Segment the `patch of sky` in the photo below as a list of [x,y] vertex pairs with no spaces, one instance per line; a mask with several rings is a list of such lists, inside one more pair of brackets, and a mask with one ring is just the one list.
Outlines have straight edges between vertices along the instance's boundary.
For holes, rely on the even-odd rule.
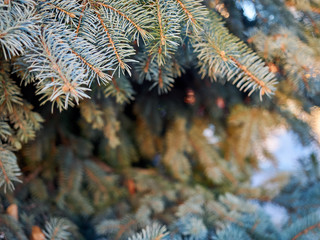
[[318,147],[314,144],[310,144],[310,146],[303,146],[299,141],[297,137],[294,132],[286,130],[285,128],[279,128],[272,133],[263,143],[267,150],[274,156],[276,160],[276,164],[269,160],[264,158],[260,159],[259,164],[260,169],[254,173],[251,179],[252,186],[260,186],[266,181],[274,177],[280,173],[287,172],[293,174],[298,173],[301,168],[299,161],[299,159],[304,159],[309,158],[312,153],[316,153],[319,157],[319,151]]
[[238,8],[243,10],[243,13],[246,18],[250,21],[254,21],[256,19],[257,13],[255,7],[255,6],[252,1],[248,0],[244,0],[242,1],[237,1],[236,4]]

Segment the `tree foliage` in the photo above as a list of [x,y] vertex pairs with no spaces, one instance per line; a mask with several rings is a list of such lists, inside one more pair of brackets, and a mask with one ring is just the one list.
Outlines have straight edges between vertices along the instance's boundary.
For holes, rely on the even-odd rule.
[[[157,239],[316,239],[319,235],[318,201],[319,163],[315,156],[301,161],[303,172],[298,178],[279,175],[261,187],[252,187],[251,174],[259,169],[259,158],[275,160],[263,141],[276,129],[280,128],[295,132],[303,145],[318,144],[317,126],[314,121],[319,103],[320,44],[320,2],[316,0],[205,0],[0,0],[0,188],[4,190],[0,195],[0,239]],[[286,209],[289,220],[278,227],[264,210],[265,201],[279,205]],[[250,6],[255,16],[251,20],[246,12]]]

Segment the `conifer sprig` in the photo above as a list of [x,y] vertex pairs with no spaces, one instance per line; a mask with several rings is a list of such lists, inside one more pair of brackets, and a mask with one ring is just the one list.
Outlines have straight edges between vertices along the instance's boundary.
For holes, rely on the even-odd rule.
[[[69,39],[72,34],[69,30],[58,24],[54,24],[42,29],[40,37],[40,44],[29,52],[26,60],[30,65],[29,70],[36,73],[37,84],[38,88],[38,93],[44,95],[44,103],[49,100],[57,105],[60,110],[68,108],[68,104],[72,106],[74,102],[79,103],[79,100],[85,98],[90,98],[85,92],[91,90],[87,87],[89,83],[87,76],[87,74],[79,61],[79,57],[70,50]],[[57,31],[64,34],[56,34]]]
[[[11,145],[13,149],[20,149],[22,143],[25,143],[35,137],[35,131],[40,129],[41,123],[43,120],[41,116],[37,113],[32,111],[32,106],[26,102],[22,99],[22,95],[18,86],[9,78],[7,74],[4,73],[0,75],[0,122],[2,127],[0,130],[0,142],[7,143]],[[0,70],[4,72],[4,69]]]
[[14,189],[14,185],[13,182],[20,182],[22,181],[18,178],[21,174],[20,168],[19,168],[17,163],[17,159],[13,152],[5,148],[5,146],[0,143],[0,187],[4,187],[4,191],[5,193],[7,189],[11,191],[15,190]]
[[[203,30],[203,26],[205,22],[207,22],[208,11],[205,7],[202,2],[204,1],[200,0],[173,0],[178,4],[178,8],[182,9],[181,14],[182,12],[184,22],[186,22],[186,33],[188,34],[189,29],[193,30],[196,34]],[[190,28],[191,25],[191,29]]]
[[76,20],[80,15],[81,11],[80,8],[81,6],[79,5],[77,0],[62,1],[58,0],[49,0],[47,1],[39,1],[39,8],[38,6],[39,15],[42,16],[42,20],[43,22],[47,22],[49,23],[54,21],[57,22],[67,24],[72,24],[74,27],[76,24]]
[[148,226],[139,233],[134,236],[130,237],[129,240],[148,240],[152,239],[157,240],[161,240],[167,239],[169,233],[168,233],[166,228],[165,226],[161,226],[158,224],[153,224],[152,226]]
[[166,60],[174,53],[179,45],[180,37],[180,24],[181,18],[179,13],[179,9],[177,8],[172,0],[167,1],[161,0],[155,0],[150,7],[150,11],[154,17],[154,25],[151,33],[153,38],[148,44],[147,50],[152,57],[151,60],[156,60],[159,66],[162,66],[166,64]]
[[28,5],[21,5],[15,2],[6,10],[0,11],[0,43],[4,57],[5,59],[9,59],[15,56],[18,56],[24,53],[26,49],[32,47],[36,40],[38,28],[39,16],[35,14],[35,9]]
[[72,41],[69,42],[72,53],[76,55],[82,64],[82,66],[87,74],[87,78],[89,82],[89,87],[93,81],[97,81],[99,85],[101,84],[106,85],[111,80],[111,76],[107,73],[113,70],[110,62],[102,52],[97,49],[97,47],[88,41],[81,37],[77,37],[72,35],[68,38]]
[[115,15],[122,20],[122,31],[127,32],[125,33],[133,39],[130,40],[137,40],[139,45],[139,37],[141,37],[144,41],[149,39],[150,35],[147,29],[148,29],[152,19],[149,15],[145,10],[142,5],[137,2],[136,0],[124,1],[105,0],[103,1],[99,0],[94,3],[95,5],[103,8],[106,15]]
[[50,239],[61,240],[68,239],[71,234],[68,231],[69,226],[67,221],[64,219],[53,218],[45,224],[45,235],[46,239]]
[[122,27],[119,22],[119,16],[107,15],[102,12],[95,11],[95,14],[98,20],[99,24],[98,34],[97,38],[97,42],[99,42],[99,48],[101,51],[109,56],[111,64],[115,72],[120,72],[124,73],[126,72],[131,75],[130,67],[127,63],[134,62],[134,60],[130,58],[135,54],[135,52],[128,39],[122,34]]
[[263,95],[269,95],[273,94],[277,82],[273,73],[271,73],[263,61],[258,56],[236,37],[230,34],[228,30],[221,24],[219,19],[214,13],[211,17],[212,21],[216,23],[208,27],[200,36],[196,37],[195,51],[198,53],[200,71],[203,77],[207,75],[211,78],[215,78],[220,75],[227,78],[227,80],[233,80],[233,83],[241,90],[245,92],[249,91],[249,97],[255,90],[259,90],[261,100]]

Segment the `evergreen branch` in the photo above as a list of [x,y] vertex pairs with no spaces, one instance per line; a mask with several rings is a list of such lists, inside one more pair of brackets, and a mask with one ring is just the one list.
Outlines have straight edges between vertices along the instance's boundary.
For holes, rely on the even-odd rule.
[[165,66],[158,66],[151,69],[150,70],[150,75],[151,79],[155,82],[151,85],[150,89],[154,88],[154,87],[158,86],[158,93],[167,93],[173,86],[174,80],[173,75],[171,69],[171,63],[167,63],[169,64]]
[[112,80],[112,82],[117,92],[120,92],[120,90],[116,81],[113,77]]
[[57,63],[53,58],[53,57],[50,50],[49,51],[48,45],[44,42],[46,41],[43,41],[41,42],[48,57],[52,65],[52,69],[56,70],[59,76],[63,81],[64,83],[67,87],[67,88],[71,86],[70,82],[69,81],[66,76],[62,73],[62,70]]
[[[229,56],[230,58],[236,65],[240,69],[252,80],[261,88],[261,95],[263,96],[265,93],[270,94],[272,93],[272,90],[261,80],[256,77],[247,67],[243,65],[236,59],[232,56]],[[250,87],[249,83],[248,85],[244,84],[240,89],[241,90],[245,87],[247,86],[248,87],[243,90],[245,91]],[[249,95],[250,97],[250,94]]]
[[250,237],[243,228],[238,227],[234,224],[231,224],[221,230],[217,232],[217,236],[212,239],[215,240],[226,240],[231,239],[244,240],[251,239]]
[[243,43],[237,38],[229,33],[227,29],[221,25],[220,21],[215,15],[211,15],[212,21],[217,23],[204,30],[204,33],[196,37],[195,50],[198,54],[199,64],[203,78],[207,74],[212,78],[216,78],[216,75],[226,76],[228,80],[234,79],[233,84],[237,84],[236,86],[245,92],[251,89],[249,96],[258,88],[260,91],[260,100],[264,94],[269,95],[273,94],[274,86],[276,83],[275,76],[269,70],[258,56],[254,53]]
[[[10,183],[10,179],[9,178],[6,170],[5,169],[3,162],[3,160],[0,160],[0,166],[2,173],[3,178],[4,176],[4,180],[7,185]],[[2,183],[1,186],[3,185]]]
[[40,2],[40,8],[39,13],[42,17],[44,21],[49,23],[49,24],[53,21],[51,20],[57,21],[60,23],[64,23],[69,24],[70,22],[74,25],[75,25],[75,21],[80,14],[79,7],[80,9],[80,7],[77,0],[62,1],[58,0],[50,0],[48,1]]
[[83,166],[81,162],[76,158],[71,150],[67,148],[62,148],[59,153],[59,158],[64,160],[63,161],[60,166],[61,169],[59,175],[60,173],[62,177],[58,180],[60,180],[59,184],[60,186],[59,191],[61,192],[60,195],[67,194],[73,191],[75,193],[79,191],[80,189],[83,178]]
[[166,44],[166,40],[163,32],[162,20],[162,16],[161,14],[159,0],[156,0],[157,12],[158,21],[159,25],[160,35],[160,39],[159,50],[157,51],[161,52],[162,50],[162,46],[163,46]]
[[88,0],[83,0],[82,4],[83,4],[79,18],[75,20],[77,20],[77,26],[75,30],[74,29],[75,33],[74,40],[78,37],[80,37],[92,44],[98,49],[99,49],[100,44],[97,38],[98,37],[98,33],[100,29],[99,20],[97,18],[95,13],[96,9],[92,7],[92,6]]
[[92,170],[86,167],[85,170],[87,177],[100,192],[106,193],[108,192],[106,186],[104,186],[100,180],[95,174]]
[[303,230],[293,237],[292,240],[296,240],[303,235],[307,234],[308,232],[314,230],[316,228],[320,228],[320,223],[310,226],[307,228]]
[[13,3],[13,6],[11,7],[9,12],[0,12],[0,45],[2,46],[3,52],[5,59],[9,59],[12,57],[20,55],[25,52],[26,49],[32,47],[37,40],[37,35],[39,18],[35,14],[35,10],[28,6],[21,5],[17,3]]
[[76,16],[74,13],[70,12],[69,11],[62,8],[49,2],[50,3],[46,3],[49,5],[53,7],[54,8],[55,8],[60,11],[72,18],[75,18]]
[[102,79],[107,80],[105,79],[111,78],[104,73],[103,72],[99,67],[94,66],[91,64],[89,62],[76,52],[72,50],[72,54],[73,52],[84,64],[85,65],[89,68],[96,73],[96,75]]
[[12,113],[14,109],[14,105],[21,105],[23,104],[22,95],[20,91],[20,88],[11,80],[7,74],[0,74],[0,84],[1,82],[0,89],[0,112],[2,113],[9,112],[7,113]]
[[[307,89],[313,94],[316,90],[316,86],[318,81],[317,78],[320,72],[320,67],[317,59],[317,55],[315,55],[314,50],[292,32],[285,29],[276,29],[275,34],[268,36],[261,31],[256,31],[251,39],[254,43],[259,53],[263,54],[269,61],[277,61],[281,60],[282,64],[282,69],[287,78],[295,85],[295,87],[301,91]],[[301,61],[302,58],[305,61]]]
[[[75,88],[77,87],[77,83],[72,83],[63,72],[62,69],[52,55],[50,50],[49,49],[47,44],[43,41],[41,42],[52,66],[52,69],[56,71],[59,78],[63,80],[62,86],[61,90],[54,87],[54,91],[50,99],[52,101],[58,98],[61,94],[66,93],[67,93],[67,97],[66,99],[64,108],[67,108],[68,100],[70,93],[74,96],[77,102],[79,97],[77,92]],[[55,81],[53,77],[52,79],[53,83]],[[44,88],[45,90],[48,86]],[[83,94],[83,96],[88,96]]]
[[208,235],[208,231],[206,226],[201,218],[197,216],[188,215],[179,219],[177,222],[178,229],[182,236],[186,236],[190,239],[207,239]]
[[117,240],[121,239],[122,235],[129,229],[131,229],[129,228],[133,226],[132,225],[136,224],[136,221],[132,219],[127,223],[122,225],[120,225],[119,230],[115,238]]
[[128,240],[151,240],[149,239],[158,240],[165,239],[168,234],[167,230],[165,226],[161,226],[157,224],[153,224],[152,226],[148,226],[144,229],[143,229],[141,233],[136,234],[136,235],[129,238]]
[[36,81],[35,74],[30,72],[29,69],[29,64],[24,60],[26,60],[26,56],[22,56],[16,60],[14,64],[14,67],[13,72],[17,74],[21,79],[21,85],[25,86],[24,87],[31,83],[37,82]]
[[151,89],[152,89],[157,86],[158,86],[158,90],[159,94],[168,92],[173,86],[174,81],[174,72],[172,71],[173,67],[173,63],[171,60],[171,58],[167,57],[166,64],[164,65],[159,65],[158,62],[157,57],[153,58],[153,55],[138,54],[137,58],[138,62],[135,66],[135,68],[139,74],[140,83],[144,80],[152,81],[153,83],[150,88]]
[[40,129],[40,124],[43,120],[39,114],[31,111],[32,109],[31,105],[22,100],[21,95],[20,89],[5,73],[1,73],[0,76],[0,113],[1,111],[0,120],[0,124],[5,127],[0,130],[0,136],[3,135],[2,139],[6,142],[11,144],[15,149],[20,149],[21,145],[20,141],[21,142],[26,142],[31,139],[35,138],[35,131]]
[[232,155],[238,162],[240,169],[244,170],[245,166],[245,159],[250,157],[252,166],[256,164],[254,159],[256,154],[254,150],[259,148],[258,139],[264,139],[271,130],[281,123],[282,120],[283,119],[276,114],[257,107],[251,108],[244,107],[239,105],[234,107],[228,119],[229,133],[228,139],[226,143],[227,152],[229,151],[233,153]]
[[93,129],[97,129],[102,130],[105,124],[105,122],[103,116],[103,111],[99,109],[99,105],[93,103],[93,102],[86,100],[87,101],[83,101],[80,105],[80,110],[81,114],[86,121],[91,125]]
[[221,158],[215,150],[208,148],[207,144],[197,130],[199,130],[194,126],[189,133],[188,140],[190,144],[193,149],[197,154],[198,160],[203,167],[207,177],[214,182],[219,183],[223,182],[224,178],[233,183],[233,184],[237,184],[237,180],[234,175],[223,166],[219,160]]
[[192,29],[196,32],[194,33],[199,33],[202,29],[203,31],[202,25],[207,21],[208,11],[202,3],[202,0],[175,0],[175,1],[179,6],[184,14],[184,15],[183,19],[187,21],[187,27],[186,32],[188,33],[189,26],[190,24],[193,28]]
[[69,231],[68,233],[69,225],[66,220],[63,219],[53,218],[46,223],[45,228],[44,235],[45,233],[46,240],[63,240],[68,239],[68,238],[70,235]]
[[[122,33],[121,27],[118,18],[114,16],[105,14],[103,18],[98,11],[94,11],[102,28],[98,35],[98,39],[100,42],[100,48],[102,52],[106,52],[109,56],[110,62],[111,62],[111,66],[116,65],[115,72],[119,69],[123,72],[124,70],[131,76],[130,68],[126,63],[135,61],[127,58],[128,57],[133,56],[135,52],[132,46],[130,45],[128,40]],[[120,70],[119,73],[120,76]]]
[[82,3],[83,6],[81,10],[81,15],[80,15],[76,31],[76,37],[78,36],[80,28],[82,21],[82,19],[84,15],[85,9],[86,11],[87,4],[87,0],[83,0]]
[[118,61],[121,68],[122,69],[124,70],[125,69],[125,65],[119,54],[114,42],[108,29],[104,23],[103,19],[102,19],[100,14],[96,12],[98,18],[105,32],[106,33],[110,43],[116,56]]
[[191,172],[191,165],[185,153],[186,139],[186,135],[185,131],[186,121],[184,118],[179,117],[173,120],[172,123],[166,134],[164,139],[165,149],[163,156],[163,160],[162,160],[165,165],[170,171],[173,176],[178,179],[183,180],[188,180],[190,176]]
[[[95,46],[81,37],[74,36],[74,40],[74,41],[70,42],[71,52],[76,55],[83,64],[83,67],[88,75],[89,87],[94,79],[97,79],[99,85],[100,81],[104,84],[111,80],[111,76],[105,72],[112,70],[111,63]],[[71,40],[73,38],[71,35],[70,38]]]
[[8,141],[8,139],[11,135],[12,137],[12,130],[8,123],[6,122],[1,121],[1,117],[0,120],[0,139],[3,139],[4,141]]
[[110,96],[115,97],[117,103],[123,104],[124,103],[134,99],[133,95],[135,94],[135,93],[129,80],[124,77],[125,76],[120,76],[120,78],[119,78],[115,76],[113,77],[112,78],[112,84],[110,84],[106,87],[105,91],[105,95],[106,97]]
[[152,60],[155,59],[157,60],[159,66],[165,66],[166,62],[176,51],[179,45],[180,35],[180,25],[181,17],[178,9],[172,0],[166,0],[168,1],[160,0],[154,0],[153,5],[150,9],[153,16],[156,16],[153,23],[154,28],[151,33],[153,39],[149,41],[147,46],[147,50],[152,57]]
[[[107,3],[97,1],[96,4],[101,6],[105,8],[110,11],[111,15],[113,13],[117,14],[127,21],[128,21],[131,26],[140,34],[143,39],[145,39],[149,38],[149,35],[147,31],[143,29],[143,28],[147,26],[149,22],[148,19],[148,14],[145,14],[144,9],[139,6],[137,2],[133,1],[126,2],[125,5],[123,2],[119,1],[113,1],[107,0]],[[136,39],[136,33],[132,35],[134,35],[134,39]],[[131,31],[130,28],[129,31]]]
[[174,80],[173,69],[172,65],[173,65],[172,59],[178,48],[180,39],[180,23],[182,18],[176,3],[171,0],[167,1],[161,0],[153,0],[150,4],[150,11],[155,18],[153,20],[153,28],[151,34],[153,37],[148,43],[144,52],[136,57],[139,61],[136,66],[141,79],[146,79],[154,82],[150,88],[151,89],[158,85],[158,92],[160,93],[169,91],[172,88]]
[[108,234],[113,233],[119,230],[121,225],[120,220],[111,220],[107,219],[102,221],[96,226],[95,227],[97,233],[100,234]]
[[182,1],[180,0],[176,0],[183,10],[187,16],[190,21],[194,24],[196,24],[196,20],[195,19],[188,9],[186,7]]
[[[23,104],[25,105],[19,106],[19,105],[14,107],[13,111],[7,116],[12,124],[13,122],[13,126],[16,131],[16,136],[18,141],[21,142],[25,143],[32,139],[34,139],[36,130],[39,130],[41,125],[39,124],[43,122],[43,121],[42,117],[37,113],[31,111],[32,107],[32,105],[25,103]],[[14,145],[18,143],[10,143]],[[19,149],[20,145],[19,147],[15,146],[13,146]],[[11,140],[10,138],[9,143]]]
[[28,239],[20,224],[13,218],[10,215],[6,214],[1,214],[0,217],[0,224],[1,228],[0,233],[0,237],[4,239],[2,240],[9,240],[13,239],[20,240],[28,240]]
[[[26,57],[26,62],[30,63],[29,71],[35,73],[35,76],[38,81],[38,94],[44,94],[43,98],[49,97],[44,102],[44,103],[49,100],[57,104],[57,105],[61,111],[62,108],[67,109],[68,105],[73,105],[73,100],[75,100],[77,104],[81,98],[89,98],[85,91],[91,90],[86,87],[82,87],[81,85],[87,86],[89,82],[87,79],[88,75],[83,68],[78,56],[70,51],[71,47],[68,43],[75,35],[59,24],[54,24],[43,30],[40,37],[40,45],[34,48]],[[60,32],[64,35],[56,34],[58,28]]]
[[1,145],[0,146],[0,187],[4,186],[4,190],[6,193],[7,187],[10,191],[14,191],[14,186],[13,182],[21,182],[21,180],[17,177],[21,176],[21,172],[18,166],[16,156],[10,151],[5,148],[5,146]]
[[89,189],[93,191],[96,191],[103,194],[108,195],[109,193],[109,191],[106,177],[107,175],[100,167],[93,162],[91,161],[85,161],[84,164],[84,170]]
[[304,235],[311,233],[309,232],[317,228],[320,228],[320,224],[319,211],[314,211],[309,214],[301,218],[296,220],[284,231],[284,235],[287,239],[296,240]]

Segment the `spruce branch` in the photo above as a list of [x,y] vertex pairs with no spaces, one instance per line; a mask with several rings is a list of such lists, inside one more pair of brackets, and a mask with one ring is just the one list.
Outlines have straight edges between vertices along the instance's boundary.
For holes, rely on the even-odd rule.
[[161,0],[154,0],[150,8],[152,14],[155,18],[153,24],[153,29],[151,33],[153,37],[149,42],[147,46],[147,50],[152,57],[152,60],[156,59],[159,66],[163,66],[166,64],[166,60],[171,57],[170,55],[174,54],[177,49],[179,45],[180,37],[180,27],[181,17],[178,9],[172,0],[167,1]]
[[113,78],[112,76],[112,84],[107,85],[104,92],[106,97],[107,97],[111,96],[115,98],[117,103],[122,104],[126,102],[128,103],[129,101],[134,99],[134,95],[135,93],[129,80],[123,76],[118,77],[114,76]]
[[84,170],[85,176],[89,185],[89,187],[90,189],[99,191],[101,194],[105,194],[108,195],[109,193],[107,186],[105,183],[106,179],[104,179],[106,175],[104,171],[97,165],[94,163],[90,161],[85,161],[84,166]]
[[317,211],[318,212],[313,212],[307,215],[302,218],[296,220],[289,226],[284,230],[284,235],[286,239],[296,240],[300,238],[304,235],[306,235],[311,231],[320,228],[320,223],[319,212]]
[[70,233],[68,232],[69,226],[68,222],[64,219],[52,218],[47,222],[45,226],[45,230],[44,235],[45,233],[46,240],[62,240],[69,239]]
[[[132,91],[125,96],[125,89],[121,92],[115,83],[115,75],[120,79],[124,79],[122,75],[127,74],[131,76],[131,63],[136,62],[132,57],[136,54],[132,40],[138,43],[142,38],[144,45],[140,50],[137,59],[142,61],[136,65],[141,78],[154,81],[151,88],[158,86],[158,93],[167,92],[172,88],[174,80],[183,70],[183,65],[176,61],[178,47],[182,44],[182,39],[190,35],[195,51],[198,56],[201,73],[213,78],[220,74],[229,80],[233,79],[235,84],[243,91],[250,91],[249,95],[258,88],[261,96],[273,94],[275,80],[259,59],[237,39],[229,33],[216,16],[209,18],[208,12],[200,0],[161,0],[139,1],[135,0],[125,1],[103,0],[64,1],[52,0],[45,1],[41,0],[35,10],[28,1],[13,5],[24,12],[30,9],[29,14],[21,19],[32,18],[28,23],[31,27],[27,35],[36,42],[36,46],[27,41],[14,54],[22,53],[22,48],[31,48],[20,62],[26,74],[26,83],[36,80],[38,89],[37,93],[42,95],[43,103],[50,101],[61,110],[78,103],[81,98],[90,98],[86,92],[90,90],[91,84],[95,79],[99,84],[108,85],[107,95],[122,96],[117,100],[132,98]],[[42,31],[38,29],[40,25],[38,19],[42,19]],[[130,92],[130,84],[126,83],[126,88]],[[3,38],[8,34],[4,33]],[[40,57],[36,59],[40,52]]]
[[40,12],[38,13],[44,17],[43,21],[47,21],[50,22],[53,20],[61,23],[65,23],[67,24],[72,23],[74,26],[76,18],[80,15],[80,7],[77,0],[62,1],[56,0],[51,0],[47,1],[40,1],[40,8],[39,6]]
[[[77,56],[82,63],[82,67],[84,68],[86,73],[88,74],[87,78],[89,82],[89,87],[95,79],[100,84],[101,83],[105,85],[111,80],[111,76],[107,72],[112,70],[111,64],[109,60],[96,48],[96,46],[87,41],[83,38],[78,36],[78,37],[74,36],[74,40],[70,42],[71,52]],[[72,35],[70,38],[72,39]]]
[[195,50],[198,54],[200,70],[203,77],[207,75],[212,78],[216,78],[217,75],[221,75],[227,78],[227,80],[233,80],[233,83],[241,90],[245,92],[250,91],[248,95],[250,96],[255,90],[259,90],[261,100],[263,95],[272,95],[275,89],[274,85],[277,83],[274,74],[270,72],[268,68],[260,58],[242,42],[236,37],[230,34],[226,28],[221,25],[219,18],[215,15],[211,15],[211,20],[217,23],[205,29],[203,33],[196,37]]
[[207,22],[208,11],[202,3],[204,1],[200,0],[175,0],[175,1],[182,10],[183,18],[183,19],[186,23],[187,27],[186,26],[186,31],[187,35],[190,27],[191,25],[192,29],[196,34],[203,30],[203,26],[205,22]]
[[88,4],[87,5],[87,0],[83,0],[81,4],[82,5],[81,10],[81,14],[80,14],[77,26],[76,32],[76,36],[78,36],[80,29],[83,17]]
[[110,31],[106,26],[103,21],[100,14],[98,13],[96,13],[99,20],[105,32],[106,33],[110,43],[113,49],[114,53],[115,54],[118,61],[121,69],[125,69],[125,65],[118,52],[118,49],[116,47],[112,37],[111,38],[111,34],[108,32]]
[[21,174],[20,170],[18,166],[16,157],[12,151],[20,149],[22,145],[21,143],[25,143],[35,137],[35,132],[40,129],[40,125],[43,121],[42,117],[37,113],[32,111],[33,107],[22,99],[22,95],[19,88],[9,77],[5,71],[5,69],[1,69],[0,80],[0,154],[0,187],[4,186],[4,191],[8,190],[13,190],[14,188],[13,182],[21,182],[18,178]]
[[0,112],[2,113],[6,112],[11,113],[14,111],[14,105],[22,105],[23,103],[22,95],[20,91],[20,88],[11,80],[7,74],[0,74],[0,84],[1,82],[0,89]]
[[[0,111],[1,113],[0,118],[0,122],[4,128],[4,133],[0,135],[6,136],[1,139],[8,143],[18,150],[21,146],[21,142],[24,143],[31,139],[35,138],[35,131],[40,130],[40,125],[43,120],[41,116],[37,113],[32,111],[32,105],[28,104],[27,102],[23,101],[20,89],[5,73],[0,75]],[[9,125],[10,130],[7,130]]]
[[18,168],[17,160],[16,156],[10,150],[9,151],[5,145],[0,144],[0,187],[4,187],[4,192],[6,192],[8,188],[10,191],[14,191],[14,186],[13,182],[21,182],[21,180],[17,177],[21,176],[21,172],[19,166]]
[[17,224],[17,221],[13,218],[10,216],[6,214],[1,214],[0,217],[0,237],[4,239],[5,240],[13,239],[24,240],[28,240],[28,239],[20,224]]
[[4,141],[8,141],[9,137],[12,136],[12,130],[8,123],[6,122],[0,121],[0,139],[3,139]]
[[[37,81],[38,94],[43,94],[44,103],[49,100],[57,105],[60,110],[68,108],[68,105],[74,106],[73,100],[74,101],[79,104],[79,99],[90,97],[84,92],[91,90],[87,87],[89,83],[85,70],[79,60],[78,56],[70,51],[70,46],[68,43],[73,35],[70,31],[63,26],[58,24],[54,24],[42,29],[40,37],[40,43],[27,54],[26,61],[30,64],[29,71],[35,73]],[[59,34],[64,33],[63,36]]]
[[13,125],[13,127],[16,132],[16,136],[12,137],[10,137],[8,142],[12,145],[18,149],[21,147],[19,142],[23,143],[27,143],[30,140],[34,139],[36,134],[36,131],[40,129],[42,121],[43,122],[44,121],[42,117],[37,113],[32,111],[33,106],[31,104],[25,103],[21,106],[16,106],[12,112],[12,113],[8,114],[8,118],[9,120]]
[[182,236],[188,237],[190,239],[206,239],[208,236],[208,232],[207,228],[204,224],[202,219],[200,217],[189,215],[186,216],[181,218],[177,221],[177,226]]
[[243,240],[250,239],[249,235],[247,233],[244,229],[240,228],[234,224],[232,224],[222,229],[217,232],[217,236],[214,237],[213,240],[225,240],[232,239]]
[[100,44],[99,49],[102,49],[102,51],[109,55],[110,61],[115,72],[119,71],[119,77],[121,72],[123,73],[126,72],[131,76],[130,66],[127,64],[135,61],[129,58],[135,54],[133,47],[129,44],[129,40],[122,34],[121,35],[122,29],[121,25],[119,22],[119,16],[115,16],[109,15],[95,11],[95,14],[99,22],[100,28],[98,33],[97,40]]
[[105,11],[107,15],[115,14],[119,16],[120,20],[124,21],[123,26],[125,27],[121,30],[125,32],[130,36],[132,36],[132,40],[137,40],[139,45],[139,39],[140,35],[144,41],[149,39],[151,37],[149,33],[146,29],[148,29],[151,22],[151,17],[146,10],[140,3],[135,0],[125,1],[121,1],[106,0],[102,1],[97,1],[93,3],[102,7]]
[[300,237],[304,235],[309,233],[309,231],[311,231],[317,228],[320,228],[320,223],[319,223],[312,225],[305,229],[300,232],[293,237],[292,240],[296,240]]
[[0,43],[5,59],[9,59],[15,56],[20,55],[24,53],[26,49],[32,47],[37,40],[36,38],[38,29],[39,17],[35,13],[35,9],[27,5],[22,5],[18,3],[12,3],[12,6],[10,7],[8,12],[4,11],[0,11]]
[[129,238],[128,240],[151,240],[149,239],[158,240],[162,240],[167,239],[169,233],[168,233],[166,228],[165,226],[161,226],[157,224],[152,224],[154,225],[148,226],[141,231],[143,232],[136,234],[136,235]]
[[313,41],[310,38],[303,41],[295,35],[295,33],[286,29],[280,28],[282,29],[275,29],[273,34],[267,35],[263,32],[259,30],[252,33],[252,37],[250,39],[255,45],[259,53],[265,57],[270,62],[281,61],[283,66],[283,71],[285,75],[294,85],[300,92],[307,90],[310,94],[314,94],[318,90],[317,84],[320,71],[320,66],[317,54],[315,54],[314,49],[305,41]]

